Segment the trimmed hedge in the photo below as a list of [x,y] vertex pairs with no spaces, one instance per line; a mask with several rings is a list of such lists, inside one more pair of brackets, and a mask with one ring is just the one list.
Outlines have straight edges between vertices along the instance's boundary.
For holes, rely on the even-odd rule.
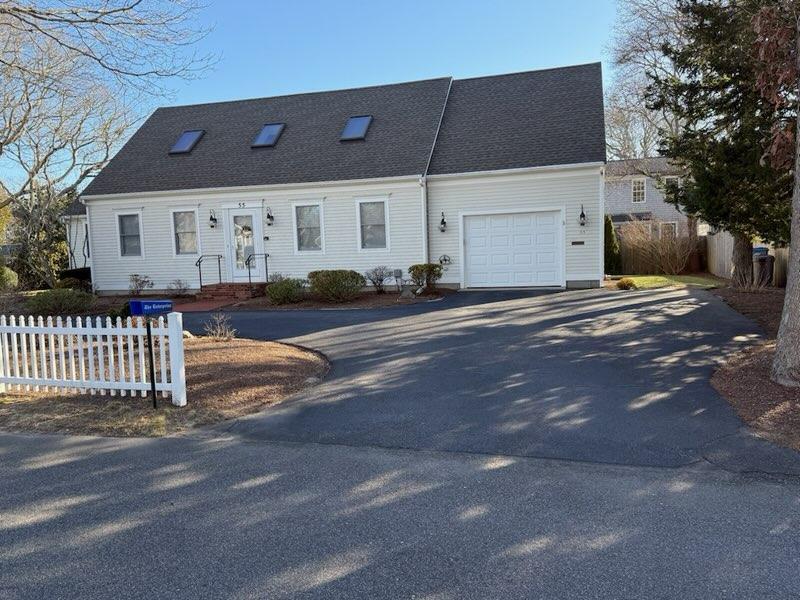
[[366,279],[358,272],[351,270],[319,270],[307,274],[312,293],[326,301],[338,303],[349,301],[357,297],[366,284]]
[[294,278],[283,278],[275,280],[267,286],[266,293],[271,303],[278,305],[301,302],[305,295],[305,280]]
[[41,292],[30,298],[26,303],[28,308],[31,313],[39,315],[55,315],[81,313],[88,311],[93,305],[96,299],[93,295],[83,291],[64,288],[61,289],[53,289]]
[[415,285],[429,289],[435,289],[436,283],[443,275],[443,268],[441,264],[435,263],[426,263],[422,264],[416,264],[409,267],[409,274]]

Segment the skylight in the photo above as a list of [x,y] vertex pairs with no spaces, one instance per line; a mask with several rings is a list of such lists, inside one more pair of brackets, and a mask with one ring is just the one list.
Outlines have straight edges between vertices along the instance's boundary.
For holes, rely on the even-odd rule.
[[181,154],[190,152],[201,138],[205,132],[204,130],[187,130],[182,133],[170,151],[170,154]]
[[279,138],[285,126],[285,123],[272,123],[270,124],[265,124],[260,132],[256,137],[252,144],[252,147],[270,147],[275,145]]
[[340,139],[341,141],[356,140],[364,139],[372,120],[372,116],[367,115],[363,116],[353,116],[349,118],[342,132]]

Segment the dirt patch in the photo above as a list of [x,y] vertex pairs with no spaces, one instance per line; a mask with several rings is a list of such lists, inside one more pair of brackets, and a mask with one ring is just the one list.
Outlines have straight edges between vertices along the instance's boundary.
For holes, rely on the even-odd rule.
[[760,435],[776,443],[800,450],[800,388],[786,388],[771,381],[770,372],[775,346],[774,341],[748,349],[736,355],[725,365],[716,371],[711,380],[712,384],[733,406],[740,418]]
[[729,287],[722,287],[712,291],[734,309],[757,322],[766,332],[767,341],[736,354],[712,376],[711,383],[732,405],[741,419],[763,437],[776,443],[800,450],[800,388],[788,388],[775,383],[769,378],[775,349],[775,341],[783,307],[784,290],[780,288],[768,288],[750,291],[745,291]]
[[767,288],[750,291],[744,291],[729,287],[720,287],[712,291],[735,310],[757,322],[762,326],[769,337],[774,338],[777,334],[783,307],[785,290],[781,288]]
[[393,290],[383,294],[377,294],[373,292],[363,293],[352,301],[341,303],[332,303],[313,298],[308,298],[298,303],[279,305],[272,304],[266,296],[249,299],[229,306],[224,310],[282,310],[305,309],[340,309],[357,308],[361,309],[376,308],[406,305],[438,300],[445,296],[456,293],[456,290],[441,288],[412,299],[400,299],[397,293]]
[[0,396],[0,428],[15,431],[52,432],[114,436],[162,436],[252,413],[284,399],[317,382],[328,371],[328,363],[322,356],[309,350],[278,343],[246,340],[218,341],[206,338],[186,339],[185,351],[188,406],[181,408],[173,406],[168,398],[159,398],[159,408],[154,411],[150,397],[135,397],[14,393]]

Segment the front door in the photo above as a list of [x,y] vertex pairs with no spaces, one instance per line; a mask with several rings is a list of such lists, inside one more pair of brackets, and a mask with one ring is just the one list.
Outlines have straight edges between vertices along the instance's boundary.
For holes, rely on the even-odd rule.
[[227,217],[227,228],[226,232],[228,263],[233,280],[242,282],[248,280],[248,257],[252,256],[249,269],[253,281],[264,281],[264,269],[262,227],[260,210],[252,209],[229,209]]

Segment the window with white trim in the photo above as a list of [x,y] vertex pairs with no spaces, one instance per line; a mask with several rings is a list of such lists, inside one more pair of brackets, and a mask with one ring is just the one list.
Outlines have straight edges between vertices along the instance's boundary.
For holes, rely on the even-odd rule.
[[302,252],[311,251],[322,251],[322,217],[320,204],[308,204],[294,206],[295,213],[296,243],[297,250]]
[[680,177],[678,176],[666,176],[663,178],[664,184],[664,186],[667,187],[671,185],[676,186],[680,185]]
[[142,257],[140,218],[139,213],[130,213],[128,214],[118,214],[119,246],[121,257]]
[[677,222],[665,222],[660,224],[659,235],[663,238],[673,238],[677,237]]
[[358,200],[359,247],[366,250],[373,249],[387,249],[387,204],[386,200]]
[[176,210],[172,212],[172,223],[175,255],[191,255],[198,254],[198,230],[197,211],[193,210]]
[[641,178],[639,179],[633,179],[632,184],[631,191],[632,195],[631,199],[633,203],[644,203],[646,200],[646,178]]

